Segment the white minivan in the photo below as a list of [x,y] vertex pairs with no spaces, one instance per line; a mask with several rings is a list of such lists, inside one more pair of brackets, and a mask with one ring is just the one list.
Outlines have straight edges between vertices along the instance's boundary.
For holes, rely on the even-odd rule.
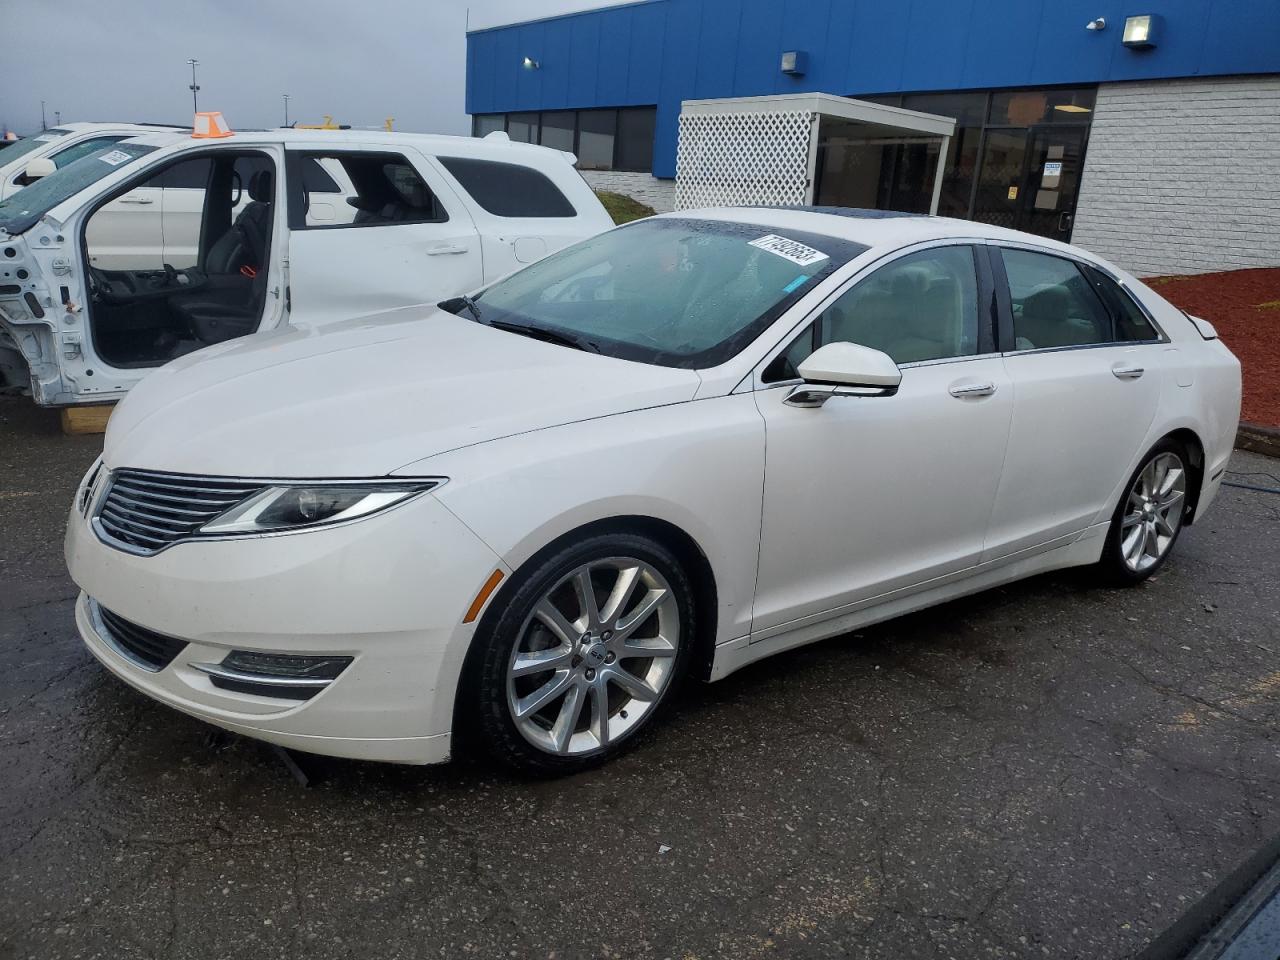
[[195,139],[189,131],[150,132],[91,152],[0,202],[0,383],[29,386],[37,404],[53,406],[118,399],[150,369],[200,348],[285,324],[308,325],[440,300],[468,292],[547,254],[612,227],[612,219],[574,168],[572,155],[491,135],[484,139],[359,131],[278,130]]

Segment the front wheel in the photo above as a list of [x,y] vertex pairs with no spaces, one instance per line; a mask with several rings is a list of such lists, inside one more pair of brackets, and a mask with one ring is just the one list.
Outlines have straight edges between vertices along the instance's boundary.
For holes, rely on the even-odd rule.
[[472,679],[480,733],[494,756],[522,771],[541,775],[570,774],[605,761],[625,749],[662,709],[683,671],[694,632],[693,590],[678,560],[664,545],[636,533],[597,535],[559,550],[529,570],[520,570],[503,605],[482,627],[477,639],[482,657]]
[[1171,440],[1164,440],[1153,449],[1135,472],[1113,515],[1101,562],[1103,572],[1113,581],[1127,586],[1138,583],[1154,574],[1166,561],[1182,528],[1187,502],[1187,456],[1182,446]]

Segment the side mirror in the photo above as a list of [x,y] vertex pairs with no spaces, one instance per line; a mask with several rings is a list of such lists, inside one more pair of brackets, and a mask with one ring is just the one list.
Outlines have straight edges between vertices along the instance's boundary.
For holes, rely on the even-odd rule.
[[901,380],[901,373],[895,362],[886,354],[877,350],[848,342],[832,342],[821,347],[799,364],[799,373],[805,383],[794,388],[785,400],[789,405],[804,407],[819,407],[833,396],[891,396],[896,392]]
[[27,185],[56,171],[56,165],[53,160],[47,157],[32,159],[27,165],[23,174],[24,185]]

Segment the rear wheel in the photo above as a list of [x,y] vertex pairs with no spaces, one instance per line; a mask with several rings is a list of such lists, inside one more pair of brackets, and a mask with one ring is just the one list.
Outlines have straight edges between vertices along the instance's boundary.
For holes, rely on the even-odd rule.
[[694,608],[691,586],[677,559],[661,544],[638,534],[599,535],[562,549],[532,569],[518,573],[513,592],[477,638],[484,654],[474,678],[480,733],[494,756],[522,771],[544,775],[571,773],[593,766],[623,751],[661,711],[683,671],[693,636]]
[[1110,579],[1121,584],[1136,584],[1153,575],[1166,561],[1182,528],[1187,503],[1188,483],[1187,455],[1183,447],[1174,441],[1165,439],[1151,451],[1133,475],[1113,515],[1101,563],[1102,569]]

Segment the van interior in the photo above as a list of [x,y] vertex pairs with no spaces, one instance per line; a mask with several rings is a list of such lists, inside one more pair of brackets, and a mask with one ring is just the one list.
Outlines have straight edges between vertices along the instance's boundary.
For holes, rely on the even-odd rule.
[[90,289],[89,328],[97,354],[109,365],[124,368],[156,366],[202,347],[253,332],[261,322],[266,298],[277,181],[274,161],[264,153],[221,150],[179,161],[128,187],[95,210],[85,224],[84,241]]

